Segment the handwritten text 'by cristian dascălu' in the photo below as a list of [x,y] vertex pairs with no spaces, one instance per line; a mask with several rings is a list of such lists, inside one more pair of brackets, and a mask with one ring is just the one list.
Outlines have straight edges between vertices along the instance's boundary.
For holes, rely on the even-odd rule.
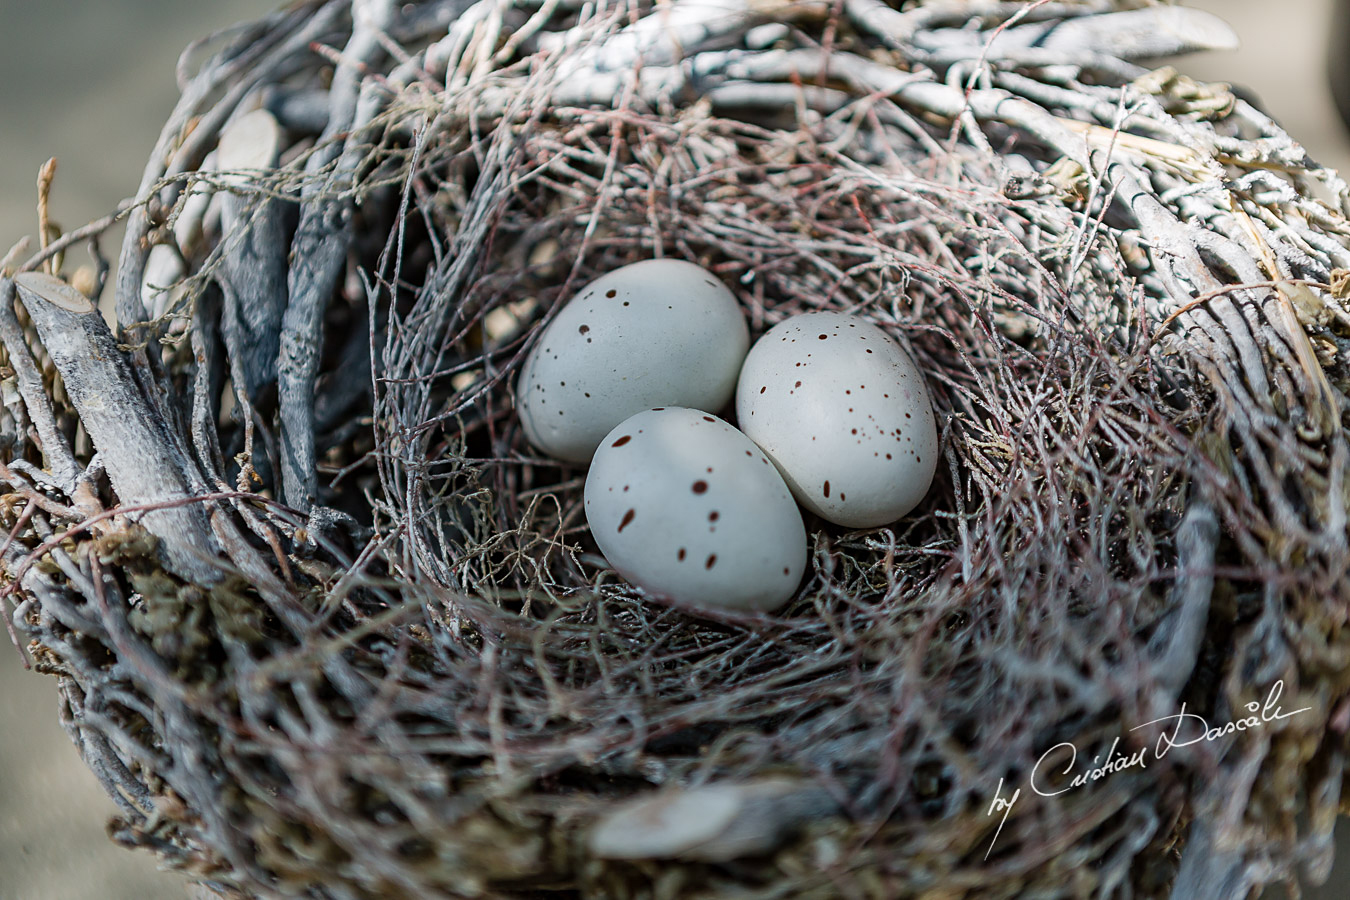
[[[1172,749],[1228,736],[1238,732],[1258,728],[1270,722],[1288,718],[1311,708],[1305,707],[1286,713],[1278,705],[1285,685],[1281,679],[1273,684],[1264,704],[1255,700],[1245,705],[1250,715],[1212,728],[1203,717],[1186,711],[1184,702],[1177,714],[1162,717],[1137,725],[1131,731],[1163,723],[1174,723],[1165,726],[1152,750],[1152,758],[1161,759]],[[1056,789],[1048,789],[1039,784],[1037,778],[1043,763],[1059,751],[1068,750],[1068,762],[1059,774],[1064,777],[1074,770],[1078,754],[1077,746],[1069,742],[1062,742],[1053,746],[1042,755],[1030,772],[1027,785],[1035,793],[1044,797],[1056,796],[1127,769],[1147,767],[1150,747],[1144,746],[1128,756],[1116,754],[1120,740],[1117,736],[1103,759],[1099,756],[1093,760],[1093,767],[1075,774],[1066,786]],[[1000,778],[996,793],[985,815],[991,816],[1002,813],[1002,818],[985,855],[987,859],[1011,811],[1021,795],[1021,788],[1015,789],[1009,798],[1003,796],[1004,778]]]

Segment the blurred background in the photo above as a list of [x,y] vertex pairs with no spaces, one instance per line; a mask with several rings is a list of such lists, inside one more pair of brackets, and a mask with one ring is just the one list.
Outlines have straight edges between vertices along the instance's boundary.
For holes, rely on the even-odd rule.
[[[272,9],[273,0],[0,0],[0,254],[23,235],[36,232],[35,183],[38,167],[51,155],[60,159],[52,200],[52,218],[70,229],[106,213],[136,189],[145,160],[177,96],[173,67],[179,53],[191,40]],[[187,882],[179,875],[158,871],[150,855],[120,850],[105,838],[104,822],[115,811],[57,723],[55,680],[24,671],[19,657],[0,631],[0,900],[184,900]],[[1219,14],[1231,23],[1243,41],[1241,50],[1184,59],[1178,67],[1198,79],[1236,83],[1251,89],[1316,160],[1350,172],[1350,136],[1335,113],[1324,73],[1331,0],[1193,0],[1188,4]],[[1314,900],[1344,900],[1350,893],[1350,822],[1343,818],[1336,870],[1329,885],[1303,895]],[[108,239],[104,254],[116,258],[117,240]],[[1286,896],[1281,888],[1267,894],[1270,898]]]

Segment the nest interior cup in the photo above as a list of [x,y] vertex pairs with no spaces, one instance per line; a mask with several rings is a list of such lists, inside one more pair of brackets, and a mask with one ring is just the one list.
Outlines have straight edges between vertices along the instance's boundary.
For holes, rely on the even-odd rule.
[[[1350,728],[1350,442],[1350,192],[1257,107],[1222,85],[1200,84],[1147,60],[1232,42],[1221,21],[1181,7],[1094,0],[1061,3],[681,0],[648,2],[304,0],[192,48],[179,68],[183,89],[131,202],[0,273],[5,621],[39,670],[59,677],[67,730],[122,811],[109,830],[226,897],[1164,897],[1230,900],[1269,882],[1327,875]],[[732,289],[755,337],[797,312],[846,311],[880,328],[914,357],[934,403],[940,435],[936,483],[912,513],[883,527],[852,530],[809,518],[807,574],[794,598],[775,612],[694,616],[646,598],[609,569],[585,526],[582,467],[542,457],[525,439],[512,396],[522,362],[567,297],[605,272],[650,257],[695,261]],[[128,226],[112,285],[98,239],[119,216]],[[107,294],[117,317],[109,327],[94,302]],[[61,259],[89,243],[90,266]]]

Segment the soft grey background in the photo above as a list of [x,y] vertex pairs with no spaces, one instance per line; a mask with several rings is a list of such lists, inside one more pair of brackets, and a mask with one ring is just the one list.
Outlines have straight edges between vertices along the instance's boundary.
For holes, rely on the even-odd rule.
[[[35,176],[43,160],[55,154],[61,162],[52,199],[54,220],[72,228],[108,211],[137,186],[142,165],[176,96],[173,69],[178,53],[191,39],[272,8],[272,0],[45,0],[0,0],[0,255],[21,235],[35,231]],[[0,900],[183,900],[186,882],[178,875],[157,871],[151,856],[117,849],[104,837],[103,822],[115,810],[78,758],[56,721],[54,681],[24,672],[0,630]],[[1192,4],[1227,17],[1243,38],[1243,50],[1188,59],[1180,67],[1205,80],[1238,82],[1254,89],[1274,115],[1321,161],[1350,171],[1350,140],[1332,111],[1323,76],[1328,0],[1195,0]],[[1339,876],[1308,898],[1344,900],[1348,883]],[[1344,848],[1336,870],[1350,871],[1350,848]]]

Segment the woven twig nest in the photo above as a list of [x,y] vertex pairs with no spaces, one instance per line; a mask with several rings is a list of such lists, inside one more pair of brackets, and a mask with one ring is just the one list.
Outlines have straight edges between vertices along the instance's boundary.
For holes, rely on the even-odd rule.
[[[108,221],[62,237],[2,279],[7,597],[36,668],[59,676],[69,732],[123,811],[110,830],[229,897],[1241,897],[1263,882],[1326,877],[1350,723],[1347,551],[1350,227],[1347,188],[1240,94],[1131,62],[1231,41],[1220,22],[1185,9],[1128,2],[830,3],[314,0],[215,39],[164,130],[127,217],[111,332],[92,304],[107,266],[46,275]],[[853,532],[810,519],[811,564],[797,597],[775,614],[696,617],[644,597],[609,571],[585,527],[581,469],[543,458],[525,442],[512,406],[515,374],[550,313],[596,274],[652,256],[696,260],[734,288],[756,335],[795,311],[847,309],[884,328],[920,362],[940,418],[942,464],[924,504],[892,526]]]

